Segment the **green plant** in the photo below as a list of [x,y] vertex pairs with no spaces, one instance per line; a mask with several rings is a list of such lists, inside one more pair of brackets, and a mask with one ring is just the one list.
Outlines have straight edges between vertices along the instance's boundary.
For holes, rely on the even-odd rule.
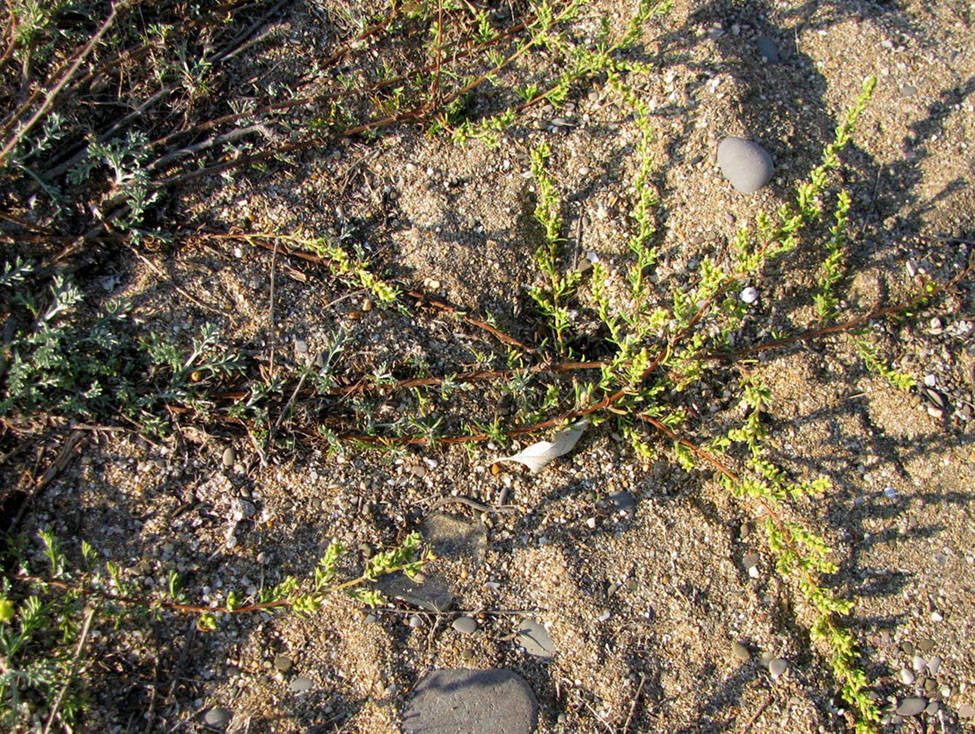
[[[121,338],[120,325],[125,315],[125,305],[117,301],[108,302],[90,323],[81,324],[78,311],[83,298],[81,292],[66,277],[56,276],[46,298],[50,303],[46,306],[26,288],[19,288],[11,299],[21,306],[33,321],[32,330],[16,335],[9,345],[9,365],[4,381],[4,392],[0,401],[0,416],[25,415],[39,410],[54,411],[68,416],[92,418],[112,411],[118,406],[132,405],[135,400],[135,384],[142,360],[138,358],[134,344]],[[18,260],[11,269],[5,271],[3,285],[22,284],[32,267]]]
[[579,270],[565,270],[559,266],[560,244],[563,240],[561,232],[563,224],[559,209],[560,203],[555,193],[553,181],[545,172],[545,163],[552,153],[544,142],[531,153],[532,173],[537,189],[538,202],[533,214],[544,230],[544,241],[535,252],[535,262],[546,281],[542,286],[532,288],[529,292],[543,315],[550,320],[559,353],[566,354],[565,333],[570,326],[569,313],[565,302],[573,293],[580,278]]
[[87,705],[80,679],[89,662],[81,659],[89,624],[117,629],[125,620],[176,615],[194,615],[200,631],[214,631],[226,615],[290,610],[301,615],[318,611],[326,596],[340,592],[373,607],[385,601],[373,583],[385,575],[402,573],[413,579],[436,555],[421,548],[421,539],[417,532],[406,536],[399,545],[371,556],[359,574],[342,577],[346,549],[339,543],[331,543],[308,578],[287,577],[273,587],[261,589],[253,599],[228,589],[222,604],[189,604],[178,573],[170,569],[164,587],[144,593],[126,579],[133,573],[109,560],[103,562],[87,542],[81,541],[81,566],[72,569],[61,542],[46,530],[39,535],[50,568],[45,573],[31,568],[23,548],[12,547],[6,560],[17,562],[17,572],[0,580],[0,723],[12,730],[35,721],[50,721],[57,717],[63,725],[73,726]]
[[[12,731],[31,722],[50,721],[56,715],[63,725],[70,726],[76,722],[85,705],[84,690],[78,677],[78,660],[81,650],[79,636],[85,628],[83,618],[87,620],[91,613],[85,611],[85,599],[75,591],[51,594],[36,588],[26,589],[14,579],[3,577],[0,581],[0,724]],[[65,581],[69,576],[64,568],[66,563],[61,546],[50,533],[41,533],[44,553],[50,563],[49,577]],[[21,549],[14,547],[12,556],[19,561],[20,573],[26,572],[27,566]]]
[[[479,4],[446,0],[394,3],[380,10],[343,2],[328,11],[329,46],[302,78],[278,82],[257,77],[245,100],[229,85],[225,63],[243,50],[242,17],[261,3],[229,2],[211,10],[140,3],[138,23],[128,13],[137,5],[119,2],[86,38],[57,25],[64,4],[14,0],[9,7],[13,37],[1,66],[14,54],[22,66],[22,91],[8,84],[0,127],[0,182],[9,194],[12,253],[38,250],[39,267],[12,254],[0,272],[0,283],[15,330],[0,363],[0,421],[21,431],[32,418],[130,420],[148,432],[165,433],[177,408],[180,419],[254,437],[260,453],[293,448],[301,439],[341,454],[351,447],[381,449],[389,459],[406,448],[459,444],[472,452],[476,442],[504,443],[586,417],[593,426],[609,420],[644,464],[667,450],[687,471],[711,471],[728,492],[767,516],[766,541],[782,577],[797,593],[801,613],[864,730],[877,719],[850,632],[841,626],[853,603],[837,596],[824,581],[834,570],[825,538],[799,518],[799,508],[830,489],[824,480],[799,481],[771,460],[764,411],[775,400],[743,359],[788,344],[861,328],[870,319],[905,314],[947,287],[928,284],[920,296],[837,323],[851,198],[842,189],[833,194],[834,170],[876,82],[869,80],[792,201],[745,224],[734,241],[730,261],[702,256],[690,284],[669,282],[657,272],[661,236],[654,179],[656,121],[641,93],[642,78],[660,74],[655,62],[636,61],[646,28],[671,4],[642,0],[619,29],[580,0],[532,0],[497,14]],[[551,171],[563,153],[545,141],[527,150],[541,235],[533,245],[537,279],[530,291],[550,340],[530,347],[503,331],[495,320],[429,300],[386,278],[346,230],[335,236],[267,233],[215,234],[155,233],[174,248],[183,240],[242,241],[325,269],[335,282],[409,318],[420,308],[436,307],[459,326],[478,330],[462,366],[441,365],[423,355],[349,365],[350,334],[337,330],[318,361],[261,375],[259,360],[246,360],[209,325],[183,342],[157,334],[142,340],[131,335],[124,304],[112,302],[93,313],[58,264],[86,247],[146,246],[142,225],[150,209],[194,180],[254,171],[266,176],[297,161],[296,155],[352,137],[367,144],[391,126],[417,122],[430,134],[521,149],[523,113],[544,103],[559,106],[603,82],[637,134],[623,167],[629,181],[631,218],[622,257],[595,261],[587,278],[568,263],[559,177]],[[216,629],[229,615],[289,608],[305,614],[317,610],[328,592],[347,591],[366,604],[380,601],[370,583],[387,572],[415,573],[432,556],[420,555],[416,535],[346,575],[348,556],[333,543],[307,579],[290,577],[250,598],[231,590],[213,605],[192,605],[176,571],[169,571],[164,587],[143,594],[122,562],[102,561],[83,543],[80,568],[72,570],[54,537],[44,535],[49,573],[21,563],[0,594],[0,705],[5,716],[58,711],[66,723],[84,704],[76,665],[84,647],[83,614],[94,613],[98,624],[117,624],[129,614],[194,614],[201,629]],[[826,244],[813,301],[818,327],[733,350],[747,321],[738,287],[789,264],[790,252]],[[686,396],[719,380],[747,409],[742,423],[715,429]],[[914,381],[892,369],[873,342],[859,335],[853,342],[866,367],[904,390]],[[599,326],[587,349],[578,329],[584,320]],[[824,233],[824,203],[834,196],[833,223]],[[499,395],[510,401],[509,412],[495,408]],[[310,19],[326,13],[313,3],[307,8]],[[649,441],[647,425],[666,441]]]
[[840,267],[844,253],[845,239],[845,228],[848,222],[848,213],[851,203],[850,197],[845,190],[841,190],[837,197],[836,207],[834,215],[835,223],[829,230],[830,236],[827,242],[827,254],[823,262],[821,279],[819,285],[819,292],[815,294],[814,300],[817,316],[824,321],[834,316],[838,302],[834,292],[834,288],[842,276]]
[[881,376],[892,386],[903,391],[908,391],[916,385],[916,381],[911,375],[900,372],[890,367],[880,354],[879,348],[868,337],[854,338],[854,345],[857,353],[868,370]]

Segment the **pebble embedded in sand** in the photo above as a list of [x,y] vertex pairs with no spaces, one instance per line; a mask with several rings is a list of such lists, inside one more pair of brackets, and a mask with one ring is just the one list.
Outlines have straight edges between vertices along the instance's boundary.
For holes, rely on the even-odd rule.
[[722,172],[735,189],[743,193],[751,193],[765,186],[771,178],[774,171],[774,166],[770,155],[762,148],[752,141],[736,137],[728,137],[721,141],[718,148],[718,162]]

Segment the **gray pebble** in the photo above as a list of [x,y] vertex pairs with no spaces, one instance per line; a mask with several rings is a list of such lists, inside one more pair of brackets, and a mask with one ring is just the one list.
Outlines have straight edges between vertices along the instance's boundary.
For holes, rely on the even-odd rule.
[[959,707],[957,712],[960,719],[971,719],[975,718],[975,706],[966,704]]
[[292,680],[289,685],[289,690],[294,693],[308,692],[313,686],[313,681],[307,677],[301,676]]
[[521,622],[516,632],[516,640],[529,654],[544,658],[552,658],[555,652],[555,646],[544,626],[530,619],[526,619]]
[[920,697],[912,697],[904,699],[900,702],[896,709],[896,713],[903,717],[908,717],[915,716],[924,711],[928,704],[927,699]]
[[773,679],[776,680],[782,676],[788,669],[788,664],[786,660],[781,658],[775,658],[769,664],[769,671]]
[[419,628],[422,624],[422,620],[420,616],[414,614],[409,617],[407,622],[409,627],[414,628]]
[[927,715],[933,715],[937,714],[940,709],[940,703],[936,700],[931,700],[928,704],[924,711]]
[[275,656],[273,663],[273,667],[282,673],[287,672],[291,669],[293,662],[288,656],[279,654]]
[[609,499],[612,503],[614,511],[632,516],[635,512],[635,501],[633,497],[629,492],[622,491],[608,495]]
[[904,641],[901,646],[902,652],[907,655],[913,655],[915,651],[914,645],[909,641]]
[[758,565],[760,561],[760,556],[756,553],[747,553],[743,558],[743,565],[745,569],[749,569]]
[[900,678],[902,682],[906,685],[910,685],[914,683],[915,679],[915,675],[912,671],[907,668],[903,668],[900,672]]
[[236,460],[236,455],[233,447],[228,447],[223,451],[222,458],[222,462],[224,467],[229,468],[233,466]]
[[907,97],[914,97],[918,91],[914,85],[906,84],[900,87],[900,92],[902,96]]
[[934,645],[934,641],[929,638],[925,638],[920,640],[917,646],[921,653],[925,654],[929,652],[933,649]]
[[303,339],[295,339],[295,348],[298,353],[303,354],[307,354],[309,351],[309,349],[307,341]]
[[736,137],[728,137],[721,141],[718,148],[718,163],[724,175],[735,189],[743,193],[751,193],[765,186],[771,178],[774,170],[772,159],[766,151],[752,141]]
[[928,694],[930,695],[935,693],[937,689],[937,682],[932,678],[925,678],[920,683],[921,688]]
[[370,613],[365,616],[363,620],[365,624],[373,624],[378,621],[378,617],[374,614]]
[[477,622],[469,616],[463,616],[454,620],[452,624],[453,629],[459,633],[464,634],[470,634],[476,631],[478,627]]
[[232,719],[232,712],[226,708],[220,707],[214,707],[205,714],[204,721],[207,726],[215,728],[221,728],[226,726]]
[[938,674],[942,661],[939,656],[933,656],[928,660],[927,665],[928,671],[930,675],[935,676]]
[[767,36],[763,35],[757,41],[756,46],[759,53],[768,63],[774,64],[780,62],[780,55],[777,47],[773,40]]
[[751,658],[751,654],[747,647],[742,643],[738,641],[733,641],[731,647],[732,656],[743,662],[747,662]]
[[922,657],[918,655],[914,655],[912,659],[912,666],[915,672],[922,673],[925,671],[926,664]]

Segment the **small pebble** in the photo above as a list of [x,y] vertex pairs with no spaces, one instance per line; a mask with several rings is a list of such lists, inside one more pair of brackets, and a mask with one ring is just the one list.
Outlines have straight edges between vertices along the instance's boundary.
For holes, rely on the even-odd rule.
[[933,656],[928,660],[927,665],[928,670],[930,675],[935,676],[938,674],[942,661],[939,656]]
[[363,620],[365,624],[373,624],[378,621],[378,617],[374,614],[370,613],[365,616]]
[[925,638],[920,640],[917,646],[921,653],[925,654],[929,652],[933,649],[934,645],[934,641],[929,638]]
[[935,700],[931,700],[925,709],[924,712],[929,715],[933,715],[937,714],[940,709],[940,703]]
[[747,662],[751,658],[751,654],[747,647],[742,643],[738,641],[733,641],[731,647],[732,656],[743,662]]
[[920,697],[907,698],[900,702],[896,709],[896,713],[903,717],[910,717],[915,716],[923,712],[928,704],[927,699]]
[[303,339],[295,339],[295,347],[296,351],[300,354],[307,354],[309,351],[309,347],[307,341]]
[[634,498],[629,492],[621,491],[609,495],[608,499],[612,504],[613,512],[625,514],[631,516],[635,515],[636,504]]
[[975,706],[966,704],[959,707],[957,713],[960,719],[971,719],[975,718]]
[[918,655],[914,655],[912,659],[912,666],[915,672],[920,673],[924,673],[926,665],[924,659]]
[[516,641],[524,648],[526,652],[537,657],[550,658],[555,655],[555,645],[544,626],[530,619],[525,619],[520,623],[515,636]]
[[788,664],[786,660],[781,658],[775,658],[769,664],[769,671],[773,679],[773,680],[777,680],[788,670]]
[[902,682],[906,685],[910,685],[914,683],[915,679],[915,674],[910,670],[906,668],[902,668],[900,672],[900,678]]
[[407,622],[409,627],[414,628],[419,628],[422,624],[422,620],[419,616],[414,614],[409,617]]
[[289,690],[294,693],[308,692],[313,687],[313,683],[311,679],[307,677],[301,676],[292,680],[289,685]]
[[210,727],[219,728],[226,726],[232,720],[232,712],[226,708],[220,707],[214,707],[207,712],[204,718],[205,724]]
[[925,678],[921,683],[921,688],[923,688],[924,692],[930,695],[932,695],[936,692],[937,688],[937,682],[932,678]]
[[233,466],[236,460],[236,456],[233,447],[227,447],[224,451],[222,455],[222,462],[224,467],[229,468]]
[[773,40],[768,37],[763,35],[757,41],[756,46],[759,53],[768,63],[773,64],[780,62],[780,55],[776,45]]
[[743,558],[743,564],[746,569],[750,569],[758,565],[760,561],[760,556],[755,553],[747,553]]
[[456,618],[452,624],[454,630],[461,634],[470,634],[476,631],[478,627],[477,622],[470,617],[466,616]]
[[750,286],[743,289],[740,294],[740,299],[747,304],[753,304],[758,300],[759,296],[758,290]]
[[290,658],[285,655],[279,655],[281,654],[275,656],[273,663],[273,667],[277,670],[283,673],[287,672],[291,669],[293,662]]
[[757,566],[753,566],[748,569],[748,574],[750,578],[757,579],[760,577],[760,572]]
[[718,148],[717,159],[722,172],[735,189],[743,193],[751,193],[765,186],[773,175],[774,165],[770,156],[765,150],[752,141],[736,137],[729,137],[722,140]]
[[931,613],[930,617],[932,621],[937,623],[943,621],[943,616],[939,611],[935,611]]

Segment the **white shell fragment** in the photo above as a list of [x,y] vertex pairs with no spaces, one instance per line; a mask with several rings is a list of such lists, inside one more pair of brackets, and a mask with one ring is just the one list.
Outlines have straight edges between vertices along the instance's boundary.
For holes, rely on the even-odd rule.
[[581,420],[555,434],[553,442],[543,441],[531,445],[514,455],[498,459],[498,461],[513,461],[521,463],[528,467],[532,473],[538,473],[554,459],[567,453],[573,449],[587,426],[589,421]]
[[739,297],[745,304],[753,304],[758,300],[759,294],[756,288],[749,286],[742,290]]

